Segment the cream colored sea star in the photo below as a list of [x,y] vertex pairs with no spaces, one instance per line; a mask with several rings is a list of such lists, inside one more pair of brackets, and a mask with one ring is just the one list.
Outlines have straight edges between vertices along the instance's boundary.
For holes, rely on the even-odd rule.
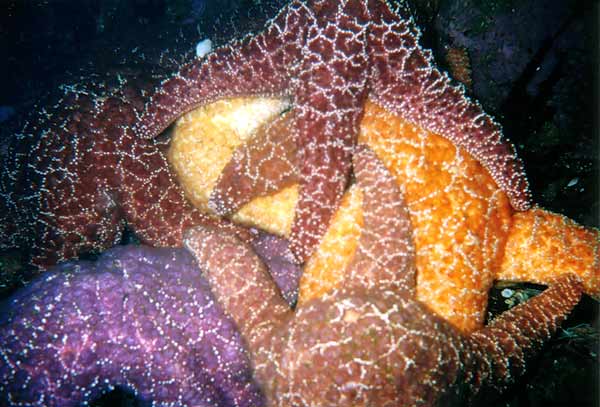
[[543,294],[507,312],[486,327],[470,335],[463,335],[421,303],[415,300],[415,256],[409,215],[396,182],[384,166],[368,148],[360,146],[354,157],[357,184],[364,196],[362,207],[365,223],[355,255],[345,272],[345,284],[321,298],[309,300],[292,311],[281,297],[263,264],[247,245],[228,232],[207,227],[198,227],[186,233],[185,244],[194,254],[209,281],[217,299],[237,324],[248,345],[256,379],[263,389],[267,406],[426,406],[455,405],[461,402],[480,402],[503,390],[525,371],[525,360],[554,330],[580,298],[582,288],[576,275],[564,275]]
[[[597,230],[582,227],[567,219],[537,207],[525,212],[513,212],[503,191],[499,189],[483,167],[468,154],[443,138],[416,126],[372,103],[367,103],[358,140],[370,145],[394,175],[405,195],[414,228],[417,254],[417,297],[464,332],[470,332],[482,326],[487,306],[488,291],[495,279],[506,279],[546,284],[562,272],[574,272],[582,278],[587,293],[596,296],[600,294],[599,234]],[[286,105],[275,100],[253,99],[237,99],[218,102],[185,116],[176,126],[169,154],[169,159],[188,197],[201,208],[205,204],[223,168],[237,146],[243,146],[235,154],[245,154],[244,142],[252,137],[264,137],[265,133],[276,127],[259,125],[263,120],[249,120],[259,115],[246,113],[261,111],[261,117],[275,117]],[[361,192],[351,185],[344,198],[316,252],[306,263],[300,289],[300,303],[325,294],[344,280],[343,271],[355,251],[363,222],[360,208]],[[296,187],[291,185],[277,194],[258,198],[243,207],[232,217],[235,221],[260,227],[284,236],[289,235],[297,193]],[[281,148],[276,155],[279,162],[294,162]],[[238,130],[247,122],[254,123],[245,132]],[[264,175],[266,170],[257,169],[256,177]],[[266,169],[269,163],[268,159],[263,162]]]

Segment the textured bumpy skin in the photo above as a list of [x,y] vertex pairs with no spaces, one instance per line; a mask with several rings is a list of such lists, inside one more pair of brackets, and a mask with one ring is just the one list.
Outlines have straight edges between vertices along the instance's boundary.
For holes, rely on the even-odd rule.
[[527,276],[527,281],[544,284],[551,279],[558,269],[578,274],[582,280],[586,293],[596,298],[600,298],[600,230],[585,227],[562,215],[553,213],[537,207],[527,212],[514,214],[512,226],[507,240],[505,252],[510,255],[504,256],[500,270],[496,275],[496,279],[509,280],[523,280],[523,276]]
[[[289,119],[293,132],[291,141],[296,147],[295,157],[299,167],[300,195],[291,234],[292,249],[298,260],[303,261],[312,253],[338,205],[350,176],[351,160],[366,97],[372,98],[390,111],[441,135],[464,148],[485,166],[499,186],[506,191],[516,209],[523,210],[529,207],[529,192],[521,161],[515,155],[514,147],[503,139],[499,126],[473,101],[467,98],[462,87],[452,85],[449,77],[435,68],[431,53],[419,47],[420,32],[403,7],[396,9],[384,0],[305,1],[293,0],[268,22],[263,32],[240,39],[215,50],[205,58],[189,63],[162,84],[151,98],[136,129],[141,136],[151,140],[184,112],[219,99],[243,95],[292,96],[292,106]],[[210,203],[214,212],[227,215],[237,208],[241,202],[230,199],[239,181],[221,182]],[[238,176],[252,178],[264,154],[255,153],[256,161],[246,161]],[[263,143],[252,148],[274,151]],[[256,195],[263,192],[263,185],[257,185]]]
[[251,242],[253,249],[264,264],[268,266],[269,273],[279,288],[283,297],[290,306],[294,307],[298,299],[298,292],[299,282],[302,272],[302,268],[295,263],[293,254],[291,253],[288,240],[280,237],[259,231],[256,236]]
[[[483,326],[488,302],[488,292],[495,278],[549,284],[560,273],[575,273],[582,279],[586,293],[597,297],[600,291],[600,230],[580,226],[565,218],[536,207],[524,212],[513,212],[506,195],[473,157],[447,140],[413,124],[367,100],[359,134],[359,142],[368,144],[391,172],[404,194],[414,231],[417,271],[417,298],[463,332],[471,332]],[[212,188],[225,177],[234,176],[236,172],[227,170],[256,152],[248,150],[249,143],[244,143],[253,133],[240,133],[240,127],[254,129],[256,137],[262,137],[271,117],[278,117],[283,108],[272,99],[256,98],[238,98],[220,101],[188,113],[174,127],[169,159],[184,189],[195,205],[205,209]],[[344,284],[344,271],[355,252],[364,223],[361,205],[363,192],[353,184],[347,191],[316,251],[305,265],[300,283],[299,304],[320,296]],[[231,216],[234,221],[267,230],[281,236],[289,236],[297,194],[297,183],[279,190],[258,177],[270,177],[269,164],[275,159],[274,168],[281,168],[280,163],[293,166],[294,151],[281,144],[272,144],[274,153],[265,156],[252,179],[241,179],[260,182],[277,192],[250,201]],[[276,170],[270,180],[277,183],[280,179]]]
[[260,406],[263,400],[259,389],[253,380],[243,341],[235,325],[219,308],[193,257],[184,249],[156,249],[130,246],[111,249],[94,262],[66,263],[45,274],[3,304],[0,329],[0,405],[77,406],[95,399],[117,385],[131,390],[141,399],[161,405],[228,406]]
[[[255,152],[245,148],[250,137],[262,137],[267,124],[283,112],[288,105],[280,100],[269,98],[234,98],[221,100],[194,110],[179,118],[173,127],[167,155],[169,163],[187,197],[194,206],[204,211],[209,211],[209,199],[217,184],[227,178],[236,184],[236,188],[230,189],[227,198],[244,200],[251,199],[248,191],[261,185],[267,191],[280,188],[280,184],[285,185],[282,165],[293,166],[292,162],[287,160],[290,155],[289,144],[268,143],[275,148],[269,158],[262,161],[263,165],[256,165],[250,178],[238,170],[238,163]],[[286,188],[281,193],[288,198],[274,201],[268,196],[256,198],[251,203],[232,215],[231,220],[239,224],[254,225],[268,232],[289,236],[297,195],[297,184]],[[276,203],[268,206],[253,204],[257,201]],[[277,164],[271,165],[273,159],[277,160]],[[284,206],[277,206],[276,202],[281,202]],[[290,130],[282,133],[290,135]],[[251,219],[261,219],[253,223]],[[241,157],[233,160],[232,156]],[[281,216],[284,212],[288,216]]]
[[20,247],[31,250],[31,260],[34,265],[44,268],[87,252],[104,250],[118,243],[127,224],[143,242],[155,246],[180,246],[183,230],[199,223],[217,223],[190,205],[172,175],[163,151],[166,147],[163,142],[139,138],[131,130],[143,107],[149,85],[143,81],[121,79],[116,83],[99,79],[89,79],[93,85],[65,87],[63,96],[50,108],[37,110],[28,121],[21,132],[12,138],[3,162],[0,180],[0,248]]
[[395,181],[370,150],[360,147],[354,156],[358,187],[363,190],[365,225],[356,255],[346,272],[345,286],[324,297],[313,300],[292,311],[280,296],[261,262],[249,247],[227,232],[204,227],[195,228],[186,234],[185,244],[194,254],[203,269],[218,300],[235,321],[246,339],[254,365],[256,378],[264,388],[268,406],[394,406],[398,405],[444,406],[459,402],[487,399],[513,382],[523,371],[526,357],[551,335],[580,298],[582,287],[577,277],[565,275],[540,296],[504,314],[485,328],[470,336],[465,337],[415,299],[415,262],[409,217]]
[[[535,207],[523,212],[513,212],[507,198],[477,161],[467,153],[435,134],[413,125],[371,103],[367,107],[361,126],[359,141],[370,145],[394,176],[404,192],[413,226],[417,253],[417,298],[464,332],[471,332],[484,324],[488,300],[488,293],[494,281],[500,279],[548,284],[562,273],[575,273],[582,279],[586,293],[597,297],[600,290],[600,231],[578,225],[562,216]],[[359,228],[343,234],[336,231],[349,231],[347,223],[361,216],[356,209],[360,206],[350,201],[337,216],[339,220],[325,236],[315,259],[310,261],[301,281],[299,302],[324,294],[344,281],[335,264],[340,256],[334,247],[342,242],[351,248],[358,239]],[[356,194],[348,197],[355,200]]]

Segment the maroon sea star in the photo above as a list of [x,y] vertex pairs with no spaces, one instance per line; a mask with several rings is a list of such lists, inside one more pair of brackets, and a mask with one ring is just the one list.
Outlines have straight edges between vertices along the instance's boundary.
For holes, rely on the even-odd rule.
[[[41,268],[46,267],[89,251],[101,251],[117,244],[127,223],[142,242],[155,246],[181,246],[183,229],[202,223],[226,224],[209,218],[190,205],[172,176],[163,152],[166,142],[156,139],[149,140],[137,137],[132,129],[143,107],[149,83],[139,80],[129,80],[119,77],[121,83],[112,84],[96,78],[88,80],[87,85],[65,87],[63,96],[50,109],[37,109],[19,134],[14,135],[4,159],[0,181],[0,248],[21,247],[31,249],[31,262]],[[230,225],[242,236],[245,232]]]
[[[311,1],[293,0],[268,22],[263,32],[236,40],[216,50],[205,58],[191,62],[162,84],[147,104],[147,110],[137,128],[141,136],[151,140],[184,112],[217,99],[239,95],[264,95],[291,96],[293,100],[292,125],[292,141],[297,147],[296,157],[300,167],[300,196],[291,235],[292,248],[298,260],[306,260],[323,234],[345,188],[351,169],[351,160],[365,100],[368,96],[390,111],[447,138],[470,153],[486,167],[500,187],[507,192],[514,207],[521,210],[529,207],[529,192],[521,161],[516,158],[514,147],[503,139],[499,126],[477,103],[467,98],[462,87],[452,85],[448,76],[435,68],[431,53],[419,47],[420,32],[403,7],[394,8],[389,2],[381,0]],[[252,171],[243,171],[244,166],[261,166],[260,161],[243,164],[236,180],[224,179],[211,199],[212,210],[221,215],[230,213],[245,199],[237,193],[239,183],[252,183]],[[255,189],[254,194],[268,192]]]
[[524,371],[526,357],[551,335],[581,297],[582,287],[576,276],[564,275],[543,294],[505,313],[483,329],[468,336],[462,335],[415,299],[415,266],[410,221],[397,185],[383,165],[369,149],[359,147],[354,157],[358,186],[363,189],[365,222],[357,254],[348,268],[344,287],[323,298],[313,300],[294,312],[284,302],[262,264],[250,248],[223,230],[200,227],[187,232],[185,242],[205,272],[217,299],[233,319],[246,339],[255,370],[255,377],[264,390],[268,405],[281,406],[454,405],[459,402],[479,401],[502,391]]

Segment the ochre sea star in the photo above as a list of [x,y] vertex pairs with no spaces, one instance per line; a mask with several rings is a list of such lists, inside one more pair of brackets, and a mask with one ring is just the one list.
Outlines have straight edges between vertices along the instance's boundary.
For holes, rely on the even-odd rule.
[[67,262],[53,268],[0,305],[0,406],[84,406],[115,388],[122,387],[132,392],[142,401],[164,406],[235,406],[254,407],[264,404],[260,389],[252,378],[252,369],[246,353],[244,341],[234,323],[217,304],[193,257],[184,249],[153,248],[141,246],[120,246],[105,252],[95,261]]
[[[50,107],[36,109],[20,132],[14,135],[3,158],[0,182],[0,248],[20,247],[30,252],[31,263],[42,269],[90,251],[97,252],[110,248],[121,240],[124,228],[127,224],[143,242],[155,246],[181,246],[181,237],[184,229],[200,223],[228,223],[212,219],[191,206],[174,180],[163,152],[166,147],[164,140],[148,140],[137,137],[131,130],[140,113],[151,82],[123,77],[117,82],[100,78],[88,78],[88,84],[65,87],[63,96]],[[238,228],[240,235],[246,233]]]
[[[324,232],[343,195],[351,170],[351,158],[367,96],[410,121],[445,137],[466,150],[484,165],[499,186],[506,192],[515,208],[521,210],[529,208],[529,192],[526,178],[512,145],[504,140],[499,127],[477,103],[467,98],[462,87],[452,85],[448,76],[435,68],[430,52],[422,49],[419,44],[420,32],[403,6],[395,7],[383,0],[308,1],[293,0],[267,23],[263,32],[234,41],[210,53],[205,59],[193,61],[163,82],[147,104],[147,110],[135,128],[141,137],[152,139],[185,112],[218,99],[242,95],[291,96],[292,108],[289,118],[292,130],[290,143],[295,145],[299,172],[300,195],[290,236],[292,250],[301,263],[311,254]],[[213,211],[221,215],[232,213],[240,204],[234,193],[237,185],[225,179],[213,193],[209,202]]]
[[436,405],[486,399],[505,389],[524,371],[526,360],[558,326],[581,296],[581,285],[575,276],[565,275],[543,294],[509,311],[478,332],[465,337],[415,299],[415,256],[409,216],[393,177],[370,150],[362,146],[354,156],[357,185],[365,196],[361,204],[366,224],[355,256],[346,271],[346,286],[301,305],[295,312],[288,306],[264,266],[252,249],[226,229],[204,226],[188,231],[185,241],[202,268],[182,249],[166,249],[129,246],[111,249],[95,261],[66,262],[36,280],[2,304],[0,330],[0,404],[63,406],[89,402],[118,385],[146,401],[162,405],[233,406],[285,406]]
[[[358,140],[371,146],[394,175],[404,194],[415,231],[417,275],[417,297],[462,331],[469,332],[482,326],[485,318],[489,289],[496,278],[547,284],[557,275],[566,271],[578,274],[583,280],[586,292],[594,296],[600,296],[600,233],[596,230],[582,227],[564,217],[536,208],[523,212],[513,212],[506,196],[496,185],[481,165],[468,154],[443,138],[407,122],[368,101]],[[168,157],[187,195],[193,203],[204,209],[212,189],[231,156],[241,152],[257,153],[243,146],[253,137],[264,139],[269,124],[260,126],[261,119],[279,113],[286,105],[276,100],[252,99],[237,99],[218,102],[184,116],[176,125]],[[361,193],[351,185],[316,252],[306,263],[300,287],[299,303],[324,294],[345,280],[343,271],[355,252],[363,221],[360,207]],[[237,222],[256,226],[284,236],[289,235],[297,193],[296,187],[292,185],[274,195],[257,198],[241,208],[232,218]],[[285,144],[272,144],[277,151],[261,160],[262,167],[255,170],[253,182],[267,182],[264,178],[276,178],[279,171],[269,172],[271,160],[293,167],[293,155],[285,151]],[[246,161],[242,153],[238,162]],[[290,177],[287,184],[293,184],[294,178]]]
[[247,246],[225,231],[202,227],[190,230],[185,237],[186,246],[194,253],[220,303],[236,322],[246,340],[255,371],[255,377],[264,390],[268,406],[338,406],[453,405],[457,403],[479,401],[503,390],[525,371],[525,360],[554,330],[580,298],[582,288],[576,276],[564,275],[542,295],[505,313],[486,327],[466,337],[414,299],[416,279],[410,220],[394,179],[368,148],[362,147],[354,155],[357,184],[364,196],[362,204],[365,224],[356,253],[346,271],[345,284],[324,297],[311,300],[292,311],[282,299],[263,265]]
[[[470,152],[490,173],[518,210],[529,207],[527,182],[512,145],[503,139],[498,125],[442,73],[434,66],[431,53],[418,46],[420,32],[403,7],[395,8],[382,0],[314,1],[293,0],[268,22],[263,32],[237,40],[183,66],[151,93],[147,82],[133,81],[112,85],[68,87],[64,96],[51,108],[39,110],[12,140],[2,166],[0,248],[21,246],[31,250],[32,263],[42,268],[90,251],[100,252],[118,242],[126,223],[144,243],[159,246],[179,246],[184,227],[216,221],[189,206],[171,176],[162,152],[164,144],[157,136],[171,122],[193,107],[233,95],[274,95],[290,97],[291,114],[287,115],[287,143],[294,146],[299,172],[300,193],[290,237],[292,251],[300,263],[314,250],[338,205],[350,176],[352,148],[355,144],[367,96],[393,112],[438,133]],[[209,199],[209,208],[218,214],[229,213],[239,206],[237,183],[254,170],[244,167],[236,177],[224,177]],[[242,192],[251,197],[272,184],[252,184]],[[247,167],[261,164],[249,161]]]

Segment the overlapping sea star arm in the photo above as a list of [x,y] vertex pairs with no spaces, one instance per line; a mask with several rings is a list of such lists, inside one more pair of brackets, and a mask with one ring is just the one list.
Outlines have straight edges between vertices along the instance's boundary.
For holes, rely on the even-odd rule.
[[210,284],[216,298],[225,311],[236,323],[239,330],[245,338],[255,370],[255,377],[260,384],[271,388],[276,377],[275,370],[281,355],[280,346],[273,350],[273,339],[283,336],[282,326],[293,316],[292,310],[284,300],[264,265],[250,247],[239,240],[232,234],[220,229],[200,226],[186,232],[184,243],[195,257]]
[[308,258],[326,229],[344,191],[351,169],[351,160],[367,94],[368,62],[366,43],[368,28],[368,15],[365,3],[353,2],[321,2],[312,5],[315,10],[315,23],[310,27],[302,57],[302,65],[294,79],[293,87],[295,98],[295,123],[292,127],[298,148],[297,162],[299,167],[299,177],[300,193],[290,237],[292,250],[299,261],[303,262]]
[[136,133],[143,138],[153,138],[162,132],[175,120],[185,113],[199,106],[227,97],[251,95],[283,95],[289,87],[289,66],[300,57],[300,46],[305,30],[307,14],[305,7],[301,2],[295,1],[284,7],[274,19],[268,22],[265,31],[257,35],[248,35],[218,48],[204,58],[194,60],[185,65],[177,72],[162,82],[151,97],[137,127]]
[[297,182],[298,174],[296,159],[296,141],[293,136],[291,129],[293,118],[291,113],[287,113],[260,127],[252,138],[235,151],[230,161],[223,170],[210,196],[208,205],[217,214],[223,216],[234,212],[257,196],[267,195]]
[[[583,292],[583,286],[579,277],[573,274],[567,274],[560,277],[543,293],[504,313],[480,331],[473,333],[470,339],[473,347],[471,354],[471,363],[477,364],[478,374],[472,377],[472,390],[475,394],[480,388],[487,387],[494,393],[502,392],[506,387],[514,383],[515,379],[524,373],[527,357],[532,355],[540,349],[543,343],[549,339],[579,301]],[[484,392],[476,397],[484,398],[490,395]]]
[[527,210],[530,206],[530,192],[522,161],[517,157],[514,146],[503,137],[500,126],[489,115],[485,113],[479,103],[468,98],[463,87],[452,84],[447,74],[441,72],[435,67],[431,51],[421,48],[418,43],[421,34],[411,18],[400,18],[387,7],[377,6],[378,12],[372,14],[373,18],[369,39],[372,74],[372,96],[375,101],[390,111],[431,131],[447,138],[456,145],[466,150],[486,168],[500,188],[506,192],[513,207],[517,210]]
[[391,289],[407,298],[414,298],[416,281],[415,252],[410,219],[402,194],[394,178],[372,151],[365,145],[359,145],[353,159],[357,183],[363,193],[362,205],[364,220],[359,243],[353,259],[347,268],[345,285],[353,284],[370,289]]
[[[295,146],[300,194],[290,238],[293,251],[299,262],[303,262],[311,253],[326,229],[332,214],[336,209],[349,177],[352,157],[367,91],[368,67],[367,49],[368,15],[366,4],[361,2],[336,2],[317,1],[309,3],[306,38],[302,42],[298,66],[293,68],[294,74],[290,76],[291,93],[294,97],[291,123],[287,126]],[[241,199],[229,206],[228,195],[238,185],[223,176],[213,195],[212,204],[223,213],[231,212]],[[260,146],[258,141],[252,141],[258,152],[252,157],[260,159],[244,165],[244,170],[250,173],[252,167],[272,164],[269,160],[274,149],[270,146]],[[265,192],[257,183],[253,182],[255,196]],[[252,194],[246,192],[244,201]]]
[[264,342],[266,337],[272,336],[276,327],[280,325],[283,320],[290,315],[291,310],[281,295],[273,279],[269,274],[267,269],[250,246],[244,243],[234,235],[221,229],[204,226],[199,226],[187,231],[184,238],[184,244],[194,255],[211,286],[216,297],[226,311],[236,322],[240,331],[247,341],[252,351],[256,350]]
[[154,246],[171,247],[181,246],[183,239],[183,231],[199,224],[211,225],[226,228],[233,232],[246,241],[252,238],[243,227],[235,225],[227,220],[211,217],[191,205],[171,173],[167,160],[158,143],[154,140],[139,139],[132,131],[126,131],[119,140],[118,148],[122,153],[119,166],[121,174],[120,193],[120,200],[126,222],[143,242]]

